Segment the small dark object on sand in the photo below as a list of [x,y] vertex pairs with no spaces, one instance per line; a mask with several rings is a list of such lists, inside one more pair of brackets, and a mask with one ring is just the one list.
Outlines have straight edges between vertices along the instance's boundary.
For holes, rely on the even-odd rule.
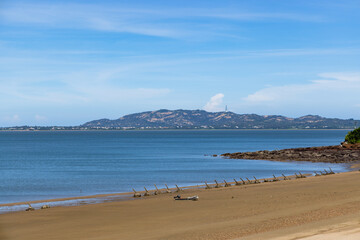
[[187,200],[198,201],[199,199],[199,197],[197,195],[190,197],[183,198],[179,195],[178,195],[174,197],[174,200]]

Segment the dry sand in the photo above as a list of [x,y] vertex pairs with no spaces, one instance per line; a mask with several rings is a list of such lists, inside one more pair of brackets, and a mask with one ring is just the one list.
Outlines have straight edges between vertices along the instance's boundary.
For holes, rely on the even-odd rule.
[[17,212],[0,215],[0,239],[18,240],[61,239],[85,239],[89,240],[106,239],[242,239],[246,240],[263,239],[275,239],[279,240],[292,239],[314,240],[323,239],[360,239],[360,171],[355,171],[332,175],[258,184],[208,189],[192,189],[179,193],[183,196],[199,195],[200,201],[175,201],[172,197],[178,193],[166,194],[128,201],[104,203],[71,207],[58,207],[30,212]]

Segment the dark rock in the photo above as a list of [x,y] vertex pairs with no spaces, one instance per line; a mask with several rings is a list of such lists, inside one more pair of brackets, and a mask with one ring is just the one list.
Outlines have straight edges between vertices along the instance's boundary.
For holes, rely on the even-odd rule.
[[336,146],[312,147],[302,148],[288,149],[269,151],[268,150],[252,152],[246,152],[228,153],[220,155],[227,158],[238,159],[253,159],[266,160],[283,161],[287,160],[300,161],[323,162],[340,163],[346,163],[360,161],[360,144],[353,144],[351,147],[349,143]]

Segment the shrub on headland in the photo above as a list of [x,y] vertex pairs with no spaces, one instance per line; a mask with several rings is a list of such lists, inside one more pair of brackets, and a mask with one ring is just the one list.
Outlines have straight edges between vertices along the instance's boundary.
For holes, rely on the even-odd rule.
[[351,144],[360,143],[360,127],[356,129],[352,131],[351,131],[346,135],[345,140],[347,142]]

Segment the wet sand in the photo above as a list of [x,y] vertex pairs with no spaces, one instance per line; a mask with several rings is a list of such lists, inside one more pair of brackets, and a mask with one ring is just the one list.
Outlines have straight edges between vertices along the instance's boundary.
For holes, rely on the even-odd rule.
[[199,196],[199,201],[176,201],[172,198],[178,193],[164,194],[128,201],[111,202],[89,205],[66,207],[58,207],[30,212],[14,212],[0,215],[0,239],[22,239],[171,239],[302,239],[306,240],[329,239],[360,239],[360,171],[352,171],[338,174],[248,185],[206,189],[188,189],[180,193],[184,197],[195,195]]

